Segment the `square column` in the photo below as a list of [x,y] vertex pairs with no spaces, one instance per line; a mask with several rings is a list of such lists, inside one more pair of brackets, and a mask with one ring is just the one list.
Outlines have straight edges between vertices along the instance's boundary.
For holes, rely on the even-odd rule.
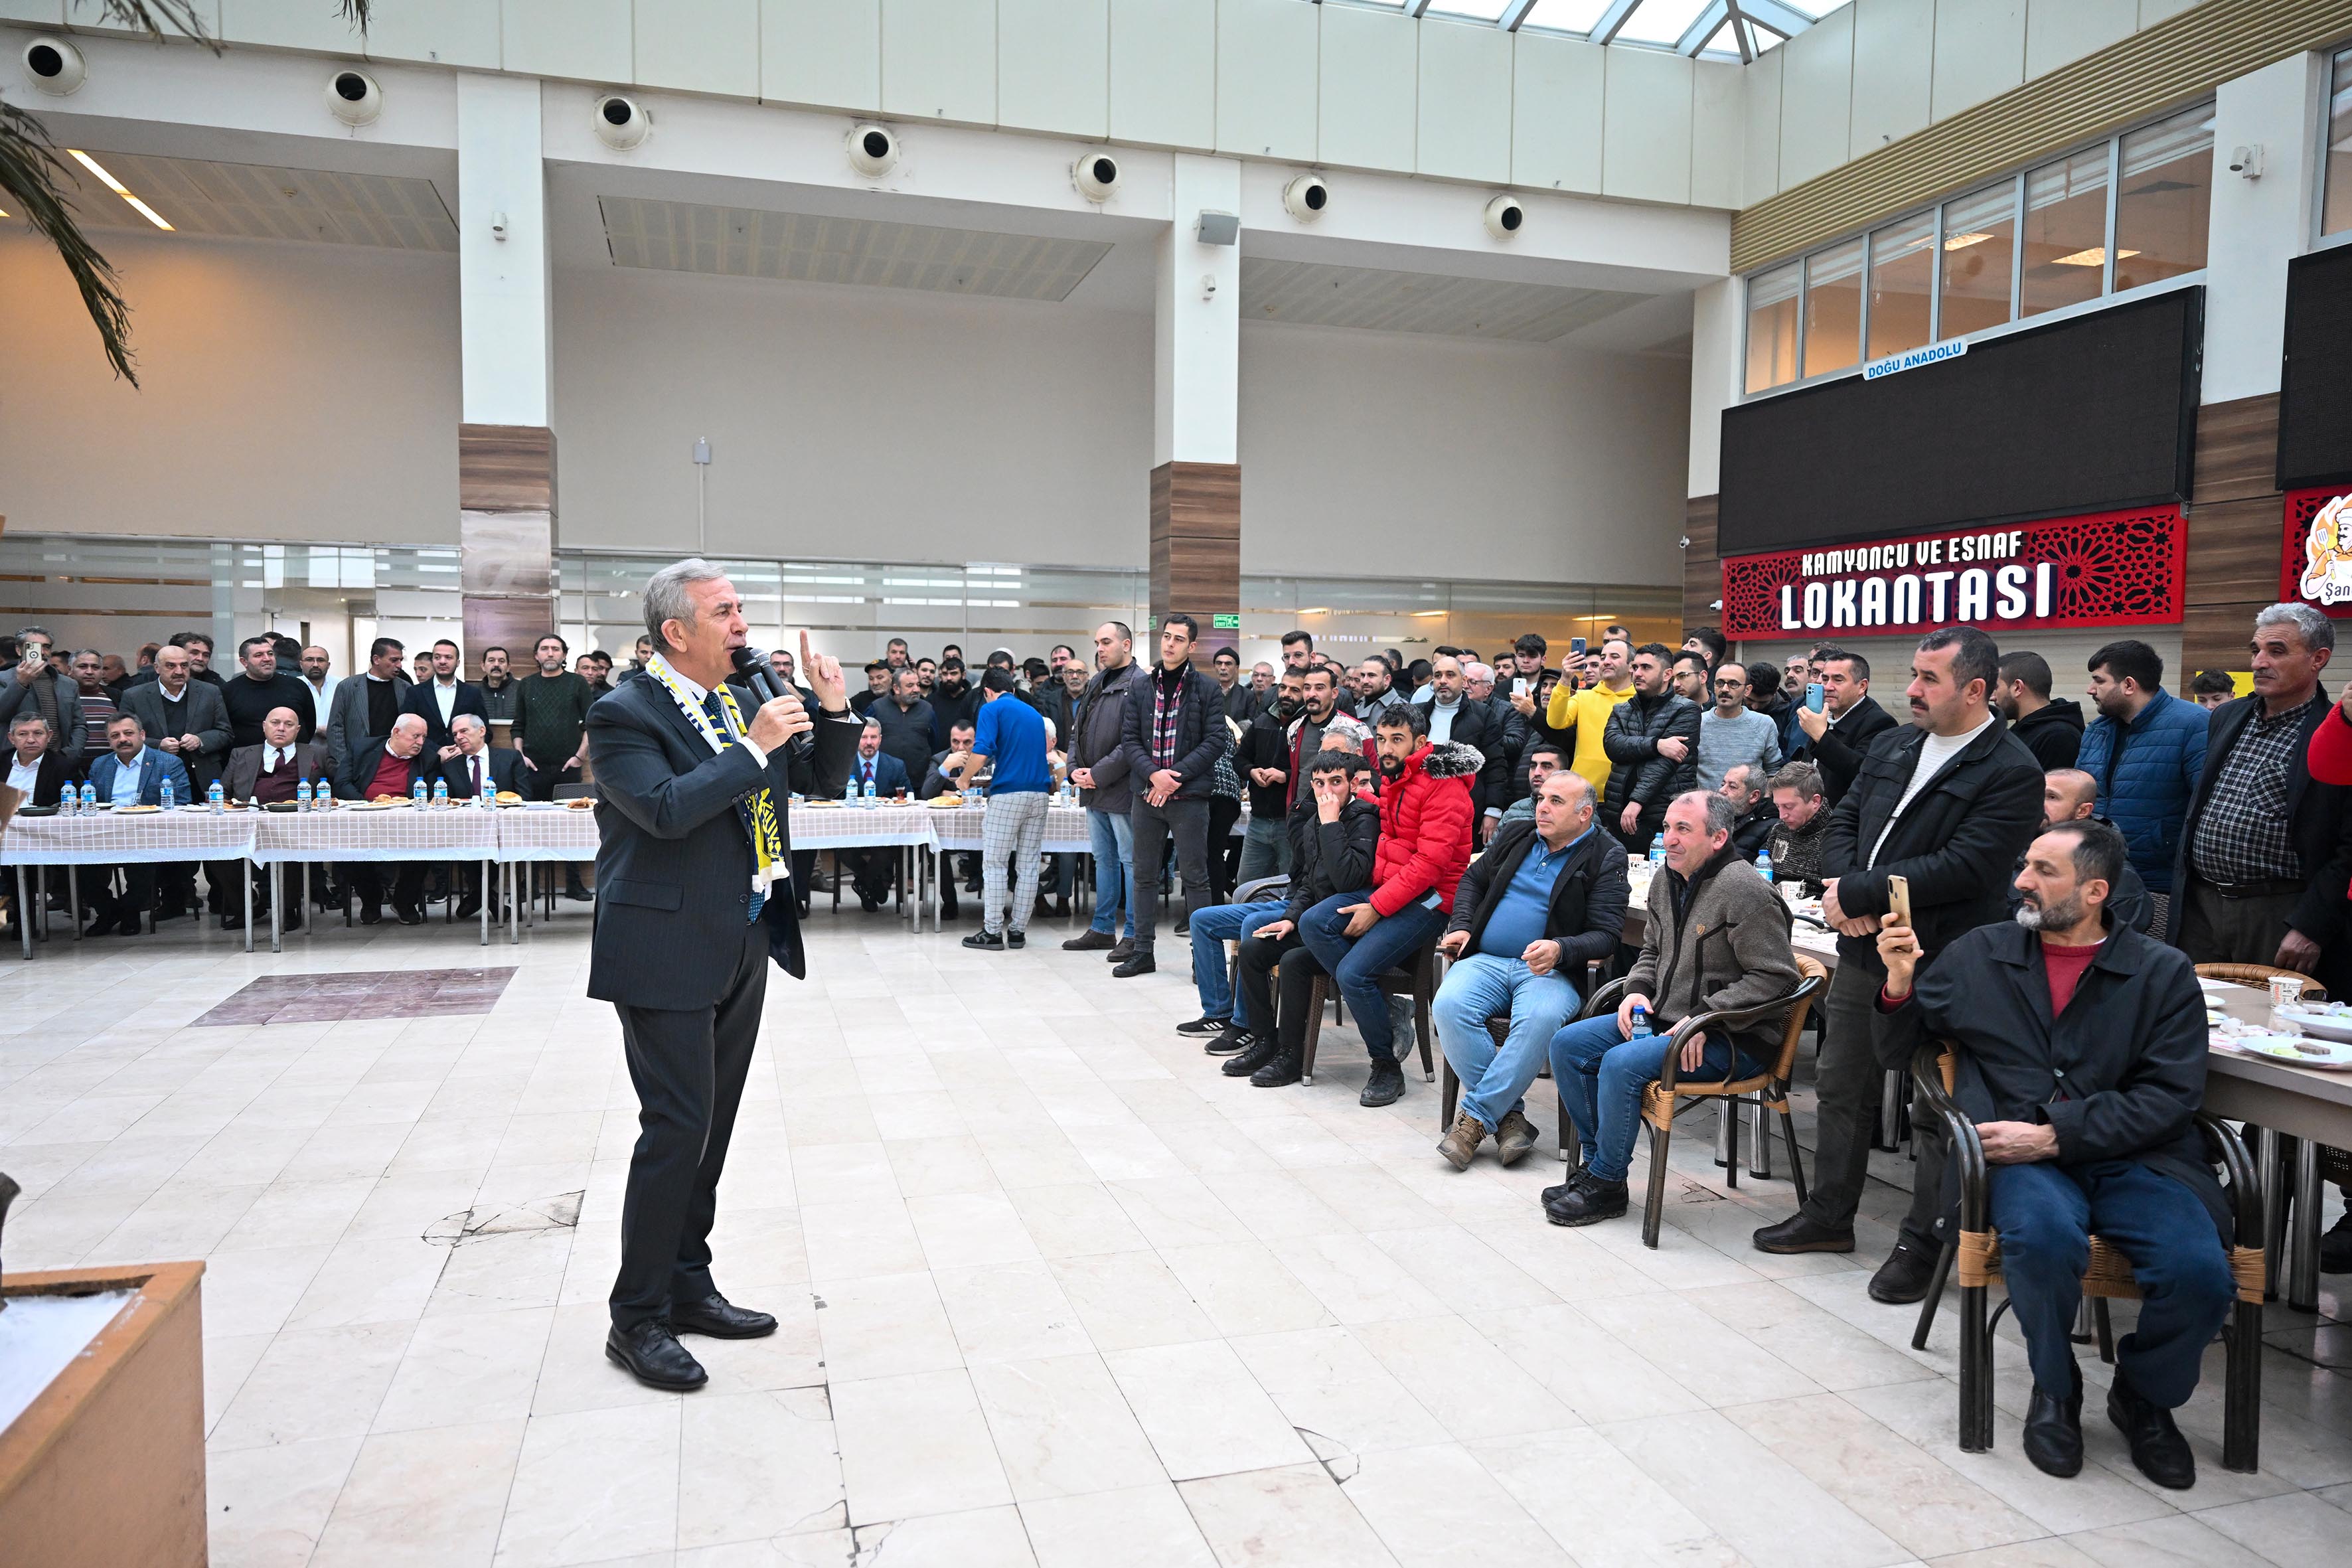
[[1172,223],[1159,243],[1155,318],[1154,464],[1150,483],[1150,610],[1155,618],[1181,610],[1201,620],[1203,637],[1212,634],[1214,616],[1239,614],[1240,479],[1237,423],[1240,246],[1203,244],[1200,232],[1202,213],[1239,215],[1241,204],[1240,164],[1234,161],[1180,153],[1174,159]]
[[504,645],[517,666],[528,666],[530,644],[554,626],[555,442],[550,421],[551,367],[551,293],[538,80],[461,72],[457,79],[463,423],[457,431],[464,647],[470,669],[478,674],[480,649]]

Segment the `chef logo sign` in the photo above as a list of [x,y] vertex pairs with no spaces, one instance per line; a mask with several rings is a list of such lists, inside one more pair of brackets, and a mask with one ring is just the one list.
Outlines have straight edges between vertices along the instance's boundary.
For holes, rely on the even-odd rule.
[[2179,506],[2168,505],[1987,528],[1961,529],[1801,551],[1730,557],[1723,561],[1723,631],[1732,638],[1759,638],[1806,634],[1900,635],[1962,624],[1994,630],[2179,622],[2182,617],[2186,536]]
[[2290,491],[2285,498],[2286,533],[2282,568],[2282,595],[2288,601],[2303,601],[2335,617],[2352,617],[2352,495],[2341,487]]

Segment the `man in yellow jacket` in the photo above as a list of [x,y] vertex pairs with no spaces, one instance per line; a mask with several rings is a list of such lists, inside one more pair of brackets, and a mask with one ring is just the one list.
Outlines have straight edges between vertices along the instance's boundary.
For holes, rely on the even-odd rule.
[[1570,743],[1572,732],[1573,756],[1569,767],[1591,784],[1597,796],[1606,786],[1612,766],[1602,747],[1602,737],[1612,710],[1635,694],[1630,670],[1631,647],[1626,641],[1612,638],[1601,645],[1600,685],[1574,689],[1574,654],[1563,657],[1563,679],[1552,690],[1544,722],[1563,743]]

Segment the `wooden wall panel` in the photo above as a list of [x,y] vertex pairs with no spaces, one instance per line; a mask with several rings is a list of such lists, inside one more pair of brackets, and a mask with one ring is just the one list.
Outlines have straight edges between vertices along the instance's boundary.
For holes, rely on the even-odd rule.
[[554,435],[548,427],[465,424],[459,426],[459,503],[461,508],[480,510],[537,510],[552,513],[556,508]]
[[468,672],[479,676],[479,649],[497,645],[509,648],[511,667],[528,670],[530,647],[540,634],[554,629],[556,583],[552,552],[555,535],[555,443],[551,430],[540,426],[461,425],[458,435],[461,568],[465,650]]
[[2277,600],[2283,495],[2274,486],[2279,397],[2274,394],[2203,405],[2199,414],[2192,501],[2189,509],[2186,610],[2183,622],[2181,668],[2176,672],[2175,689],[2186,695],[2189,680],[2202,669],[2243,670],[2254,614]]
[[1722,626],[1722,614],[1712,605],[1721,595],[1720,563],[1717,549],[1719,496],[1711,495],[1688,499],[1684,532],[1689,542],[1683,549],[1683,621],[1686,630],[1704,626]]
[[1150,606],[1155,618],[1181,611],[1200,620],[1204,638],[1212,634],[1213,615],[1237,614],[1240,608],[1240,470],[1238,465],[1175,461],[1154,468],[1150,480]]

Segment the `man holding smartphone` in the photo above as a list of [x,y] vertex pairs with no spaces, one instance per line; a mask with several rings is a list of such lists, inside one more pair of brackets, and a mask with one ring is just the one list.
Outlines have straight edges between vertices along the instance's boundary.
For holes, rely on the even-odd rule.
[[1818,698],[1810,685],[1796,718],[1803,737],[1802,756],[1820,770],[1828,798],[1834,805],[1853,784],[1864,757],[1878,736],[1896,728],[1895,721],[1869,696],[1870,667],[1866,658],[1843,648],[1822,649],[1814,664],[1813,683],[1820,688]]
[[[1823,849],[1823,916],[1840,934],[1838,968],[1826,999],[1827,1030],[1817,1067],[1818,1147],[1811,1194],[1794,1217],[1755,1232],[1755,1247],[1767,1253],[1850,1252],[1853,1246],[1853,1220],[1863,1193],[1882,1072],[1875,1048],[1877,996],[1885,973],[1875,942],[1897,878],[1907,885],[1914,930],[1927,963],[1963,931],[2007,919],[2005,890],[2010,872],[2041,822],[2042,773],[2038,763],[1988,704],[1998,677],[1998,649],[1992,638],[1972,626],[1934,632],[1917,646],[1907,695],[1912,724],[1883,731],[1859,761],[1853,784],[1834,805]],[[1947,1151],[1933,1117],[1918,1113],[1912,1123],[1917,1156],[1912,1205],[1897,1246],[1874,1276],[1869,1293],[1883,1303],[1915,1301],[1924,1295],[1936,1260]]]

